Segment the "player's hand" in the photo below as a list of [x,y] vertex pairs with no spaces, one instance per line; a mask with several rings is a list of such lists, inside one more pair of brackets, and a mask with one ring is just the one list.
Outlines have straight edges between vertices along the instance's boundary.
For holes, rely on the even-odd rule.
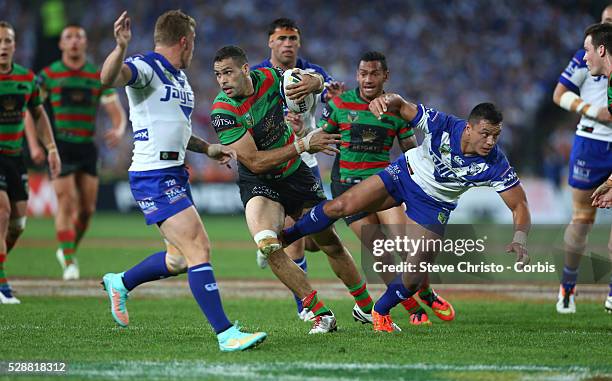
[[219,161],[219,163],[224,165],[228,165],[231,160],[237,160],[237,154],[235,150],[229,147],[218,144],[209,144],[206,155],[215,160]]
[[285,117],[285,120],[287,124],[291,127],[298,137],[303,137],[305,134],[305,125],[300,114],[299,114],[289,111]]
[[104,134],[104,138],[106,145],[110,148],[114,148],[118,146],[122,139],[124,132],[124,131],[115,128],[111,128],[113,129],[107,130]]
[[33,144],[33,145],[29,147],[30,153],[30,157],[33,163],[38,166],[42,165],[45,161],[45,152],[39,144]]
[[345,83],[343,82],[333,81],[329,83],[326,86],[327,91],[325,95],[325,100],[328,101],[333,98],[337,96],[340,96],[345,90]]
[[399,94],[389,93],[388,94],[384,94],[376,98],[369,103],[369,108],[372,113],[380,120],[385,112],[395,112],[399,110],[401,106],[402,102],[404,102],[403,98]]
[[55,148],[49,151],[47,155],[47,160],[49,167],[51,178],[54,179],[58,177],[61,171],[61,162],[59,154],[57,149]]
[[312,131],[303,138],[301,139],[304,143],[306,152],[312,153],[322,152],[329,155],[333,155],[340,152],[336,147],[332,146],[338,144],[339,144],[341,136],[340,134],[329,134],[325,132],[320,128],[319,128]]
[[128,44],[131,39],[130,17],[128,16],[127,11],[124,11],[114,23],[114,36],[116,40],[117,45],[122,49],[126,49]]
[[509,253],[514,252],[516,255],[516,260],[518,269],[521,269],[530,262],[530,258],[528,254],[526,246],[517,242],[513,242],[506,247],[506,252]]
[[308,95],[316,92],[320,90],[321,84],[320,78],[317,76],[311,75],[301,71],[300,73],[302,78],[300,82],[289,85],[286,88],[285,94],[287,98],[296,102],[300,102]]
[[595,190],[591,196],[592,201],[592,205],[601,208],[608,208],[612,207],[612,179],[608,179],[607,181],[602,184]]
[[[612,123],[612,116],[609,111],[607,107],[600,107],[598,110],[596,119],[600,122],[605,123]],[[590,107],[594,107],[596,106],[592,106]]]

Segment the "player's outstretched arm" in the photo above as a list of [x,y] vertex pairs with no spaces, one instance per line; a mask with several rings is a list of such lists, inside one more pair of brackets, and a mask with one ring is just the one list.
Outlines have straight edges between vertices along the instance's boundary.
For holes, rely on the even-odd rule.
[[303,71],[301,71],[302,80],[300,82],[287,86],[285,93],[286,97],[294,101],[299,102],[303,100],[306,96],[312,93],[321,93],[324,89],[324,77],[317,73],[310,73]]
[[249,133],[245,133],[240,139],[230,145],[237,153],[239,161],[255,174],[263,174],[296,157],[303,152],[315,153],[318,152],[330,153],[338,152],[337,148],[330,146],[340,143],[340,134],[327,134],[320,129],[316,129],[304,137],[299,139],[292,145],[291,144],[275,149],[264,151],[259,151],[252,137]]
[[595,190],[591,197],[593,201],[592,200],[592,205],[601,208],[608,208],[612,207],[612,174],[608,179]]
[[600,107],[587,103],[578,95],[561,83],[557,83],[553,93],[553,102],[565,110],[597,120],[603,123],[612,123],[612,115],[608,112],[607,107]]
[[47,150],[47,158],[52,179],[53,178],[57,177],[61,171],[61,163],[56,144],[54,138],[50,122],[42,104],[37,106],[29,109],[30,112],[35,122],[37,134]]
[[416,117],[418,110],[416,105],[403,99],[400,95],[392,93],[387,93],[372,100],[369,105],[370,111],[380,120],[385,112],[391,112],[398,113],[404,120],[411,121]]
[[109,95],[104,96],[102,100],[103,107],[110,118],[112,124],[112,128],[106,131],[104,135],[105,142],[109,148],[113,148],[118,145],[125,132],[127,121],[126,114],[117,94],[114,93]]
[[128,44],[131,38],[130,18],[125,10],[114,23],[114,34],[116,41],[116,47],[106,58],[102,67],[100,78],[103,85],[109,87],[125,86],[129,81],[132,74],[130,68],[123,63],[125,59]]
[[222,164],[228,165],[231,160],[237,160],[237,155],[235,150],[229,147],[224,146],[220,144],[212,144],[201,138],[197,136],[192,135],[189,140],[187,147],[187,150],[194,152],[201,153],[205,154],[211,158],[217,160]]
[[512,212],[514,227],[514,235],[511,243],[507,246],[506,251],[516,253],[516,261],[521,263],[520,268],[529,263],[530,259],[528,255],[526,244],[527,244],[527,236],[531,226],[531,219],[526,195],[522,186],[519,184],[499,194]]

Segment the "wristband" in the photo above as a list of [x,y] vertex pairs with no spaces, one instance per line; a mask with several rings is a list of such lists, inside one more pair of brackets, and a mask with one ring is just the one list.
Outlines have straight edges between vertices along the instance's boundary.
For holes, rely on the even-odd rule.
[[296,148],[297,153],[300,154],[306,151],[306,148],[303,139],[299,139],[293,143],[295,148]]

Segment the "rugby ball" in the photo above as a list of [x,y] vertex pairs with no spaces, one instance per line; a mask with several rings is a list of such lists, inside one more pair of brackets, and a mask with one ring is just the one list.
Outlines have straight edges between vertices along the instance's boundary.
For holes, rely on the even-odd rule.
[[310,110],[313,106],[315,102],[315,94],[312,93],[307,95],[302,101],[296,102],[290,99],[285,96],[285,91],[287,86],[300,82],[302,79],[299,69],[289,69],[284,71],[281,85],[280,86],[280,90],[283,101],[288,110],[299,114],[304,113]]

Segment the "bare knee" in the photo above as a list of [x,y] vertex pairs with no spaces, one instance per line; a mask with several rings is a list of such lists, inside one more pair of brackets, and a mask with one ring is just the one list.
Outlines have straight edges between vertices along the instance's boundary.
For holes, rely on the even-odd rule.
[[325,205],[325,212],[329,217],[334,218],[340,218],[348,216],[355,213],[350,206],[350,200],[346,197],[340,197],[335,199],[329,202]]
[[19,237],[24,231],[26,226],[27,219],[26,215],[21,217],[12,218],[9,220],[8,231],[8,235],[15,238]]
[[169,272],[176,275],[177,274],[186,273],[188,266],[187,261],[182,255],[166,252],[165,262]]

